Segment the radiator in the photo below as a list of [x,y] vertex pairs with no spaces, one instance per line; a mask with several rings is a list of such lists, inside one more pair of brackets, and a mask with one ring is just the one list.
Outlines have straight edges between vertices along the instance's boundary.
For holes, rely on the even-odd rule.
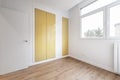
[[120,74],[120,42],[116,42],[115,44],[114,42],[114,72],[118,74]]

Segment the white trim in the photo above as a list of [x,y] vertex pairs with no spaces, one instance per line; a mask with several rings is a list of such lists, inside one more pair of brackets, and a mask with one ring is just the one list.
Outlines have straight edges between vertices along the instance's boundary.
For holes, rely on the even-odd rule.
[[4,75],[10,73],[21,70],[29,68],[30,66],[34,66],[35,65],[44,63],[56,60],[61,59],[67,57],[69,57],[69,55],[65,55],[67,56],[63,56],[59,58],[55,58],[46,60],[40,62],[36,62],[35,64],[35,61],[32,65],[28,66],[24,66],[26,67],[20,69],[16,69],[16,70],[5,73],[0,73],[0,75]]
[[91,38],[81,37],[80,40],[104,40],[105,38],[104,37],[100,38],[94,37],[96,38]]
[[105,38],[108,39],[108,35],[110,34],[110,30],[109,26],[110,22],[109,23],[110,17],[110,13],[108,7],[105,7],[105,12],[104,10],[105,14],[105,17],[104,15],[105,21]]
[[81,9],[91,4],[96,1],[98,0],[85,0],[78,5],[80,9]]
[[120,40],[120,37],[112,37],[108,36],[107,39],[108,40]]
[[114,37],[110,36],[110,8],[114,7],[118,5],[120,5],[120,1],[116,1],[118,2],[115,2],[107,6],[107,24],[108,22],[107,27],[108,27],[107,30],[107,37],[106,35],[107,39],[112,40],[120,40],[120,37]]
[[104,11],[104,7],[103,7],[101,8],[100,8],[90,12],[83,15],[81,15],[81,18],[94,14],[98,13],[99,12]]
[[81,59],[71,55],[69,56],[71,57],[78,60],[89,64],[97,67],[103,69],[114,73],[113,69],[111,67],[99,64],[92,61],[86,59],[82,59],[81,57]]
[[[95,0],[91,1],[93,0],[87,2],[89,2],[88,4],[85,0],[85,4],[86,2],[87,4],[79,8],[82,9],[92,4],[98,0]],[[82,4],[82,3],[81,2],[81,4]],[[84,3],[83,2],[83,4],[84,4]]]
[[59,58],[54,58],[46,60],[45,60],[38,62],[34,62],[31,66],[44,63],[56,60],[61,59],[67,57],[69,57],[69,55],[65,55],[67,56],[63,56]]
[[32,57],[32,64],[31,64],[32,66],[35,61],[35,8],[33,8],[33,29],[32,27],[33,32],[32,35],[33,33],[32,38],[32,44],[33,42],[32,47],[33,49],[32,54],[33,52]]
[[117,2],[114,2],[106,6],[106,7],[110,8],[120,4],[120,1],[115,1]]
[[[119,4],[120,2],[120,1],[115,1],[111,3],[104,6],[102,6],[89,12],[82,15],[85,15],[95,11],[109,6]],[[88,1],[89,3],[86,2],[87,4],[87,6],[86,5],[84,2],[83,4],[85,5],[80,6],[79,5],[80,10],[86,7],[97,1],[99,0],[94,0],[90,2],[89,0]]]
[[2,75],[5,75],[10,73],[18,71],[29,68],[29,66],[23,66],[25,67],[14,70],[6,72],[2,72],[1,71],[0,76]]
[[82,24],[81,24],[82,22],[81,18],[82,20],[81,15],[81,10],[79,11],[80,17],[79,16],[80,20],[80,25],[79,23],[80,29],[80,39],[82,39]]
[[105,16],[105,11],[104,13],[105,9],[104,7],[103,12],[103,39],[105,39],[106,33],[106,29]]

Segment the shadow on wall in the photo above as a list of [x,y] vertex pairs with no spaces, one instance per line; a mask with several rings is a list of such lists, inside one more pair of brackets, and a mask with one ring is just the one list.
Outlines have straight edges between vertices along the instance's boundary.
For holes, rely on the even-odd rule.
[[1,38],[0,43],[1,44],[0,47],[0,62],[2,67],[0,67],[0,74],[3,74],[14,71],[28,67],[29,63],[28,61],[29,59],[28,49],[26,45],[28,45],[24,43],[24,41],[27,36],[28,39],[28,30],[27,32],[28,26],[28,19],[26,15],[22,13],[15,11],[11,9],[4,8],[0,8],[0,34]]

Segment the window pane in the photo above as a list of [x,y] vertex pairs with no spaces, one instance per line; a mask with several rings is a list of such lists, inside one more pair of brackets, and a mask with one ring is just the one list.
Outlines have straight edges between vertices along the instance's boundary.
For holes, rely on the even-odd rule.
[[120,5],[117,5],[117,6],[110,8],[110,36],[113,37],[120,37]]
[[81,15],[82,15],[94,10],[104,6],[116,1],[117,0],[99,0],[86,7],[81,10]]
[[98,12],[98,13],[82,18],[81,22],[82,21],[81,25],[82,23],[82,37],[85,38],[99,38],[103,37],[103,12]]

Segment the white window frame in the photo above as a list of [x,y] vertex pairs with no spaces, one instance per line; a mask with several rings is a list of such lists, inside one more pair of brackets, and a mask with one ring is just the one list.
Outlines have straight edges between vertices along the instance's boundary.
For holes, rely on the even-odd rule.
[[[84,39],[104,39],[105,37],[105,26],[104,28],[105,24],[104,22],[105,20],[104,16],[105,16],[104,8],[103,7],[98,9],[97,9],[86,14],[80,16],[80,26],[81,26],[80,30],[81,34],[80,32],[81,36],[81,38]],[[99,12],[103,11],[101,12],[103,12],[103,37],[99,38],[99,37],[92,38],[82,37],[82,25],[81,24],[82,18],[95,14]]]
[[[118,0],[110,4],[97,9],[83,15],[80,14],[80,33],[81,39],[110,39],[111,40],[116,39],[120,39],[120,38],[116,37],[110,37],[110,8],[115,6],[120,5],[120,1]],[[102,38],[96,37],[97,38],[92,38],[82,37],[82,25],[81,24],[82,18],[92,15],[96,13],[100,12],[103,11],[103,37]],[[82,9],[81,7],[80,9]]]
[[108,25],[107,23],[107,28],[108,32],[107,30],[107,37],[106,35],[107,39],[114,40],[119,40],[120,38],[120,37],[111,37],[110,34],[110,8],[114,7],[118,5],[120,5],[120,1],[119,0],[111,4],[106,7],[107,9],[107,15],[106,13],[107,17],[107,21]]

